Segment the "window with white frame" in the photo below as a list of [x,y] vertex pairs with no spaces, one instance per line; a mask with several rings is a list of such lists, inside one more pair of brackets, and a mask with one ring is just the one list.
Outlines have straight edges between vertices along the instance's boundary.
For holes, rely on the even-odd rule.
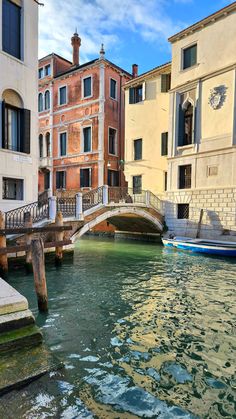
[[43,105],[43,94],[41,93],[39,93],[38,98],[38,112],[42,112],[44,108]]
[[183,49],[182,54],[183,54],[182,61],[182,66],[183,70],[191,67],[197,64],[197,44],[195,44]]
[[116,155],[117,153],[117,130],[109,127],[109,151],[108,149],[109,154]]
[[51,65],[49,64],[47,65],[46,65],[44,70],[45,72],[45,77],[52,75],[51,74]]
[[45,93],[44,99],[45,105],[45,110],[49,110],[50,108],[50,93],[48,89]]
[[38,73],[38,78],[41,79],[44,77],[44,71],[43,67],[41,68],[39,68]]
[[145,100],[145,83],[143,83],[137,86],[133,87],[132,86],[129,90],[129,104],[133,104],[138,103],[144,100]]
[[91,126],[87,127],[84,127],[83,130],[83,144],[82,151],[85,152],[91,152],[92,150],[92,130]]
[[39,157],[42,158],[43,158],[43,136],[41,133],[39,136]]
[[111,78],[110,81],[110,97],[114,99],[117,99],[117,82],[116,80]]
[[84,98],[89,97],[93,96],[92,95],[92,77],[90,76],[83,79],[83,96]]
[[1,103],[2,134],[1,148],[5,149],[30,154],[31,133],[31,111],[26,109],[20,108],[12,105],[3,100]]
[[67,153],[67,133],[65,132],[59,134],[59,156],[61,156],[61,157],[66,155]]
[[3,189],[2,198],[8,200],[23,200],[24,190],[24,180],[22,179],[18,179],[3,177]]
[[83,168],[85,169],[80,169],[80,188],[82,188],[91,187],[92,183],[92,169],[90,168]]
[[59,88],[59,105],[63,105],[67,103],[67,86],[63,86]]

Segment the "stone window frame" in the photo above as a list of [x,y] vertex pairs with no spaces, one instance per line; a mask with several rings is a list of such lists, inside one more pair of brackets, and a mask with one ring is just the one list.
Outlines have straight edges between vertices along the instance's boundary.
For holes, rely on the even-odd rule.
[[[116,156],[117,158],[118,154],[118,129],[113,127],[114,126],[108,126],[108,155],[112,156]],[[109,130],[112,129],[116,131],[115,142],[115,154],[113,154],[109,152]]]
[[[81,83],[82,81],[81,95],[81,99],[88,99],[93,97],[93,74],[89,74],[83,77]],[[87,96],[84,96],[84,80],[88,78],[91,78],[91,95]]]
[[[62,159],[67,157],[68,153],[68,134],[67,130],[62,130],[64,131],[59,131],[58,134],[58,158]],[[60,138],[61,134],[63,134],[66,133],[66,154],[62,156],[60,154]]]
[[[198,51],[199,49],[198,40],[196,40],[188,44],[181,48],[181,52],[180,67],[180,71],[183,72],[187,71],[196,67],[197,65],[198,67]],[[190,67],[184,68],[184,51],[196,45],[196,63]]]
[[[61,84],[58,88],[58,107],[66,106],[68,103],[68,85],[66,84],[62,85]],[[62,88],[65,87],[66,89],[66,102],[62,104],[60,104],[60,89]]]
[[[85,154],[89,154],[93,152],[93,125],[91,124],[87,125],[82,125],[81,128],[81,140],[80,149],[81,153]],[[90,151],[86,151],[85,153],[84,148],[84,129],[86,128],[91,128],[91,149]]]
[[[110,99],[117,101],[118,101],[118,81],[113,77],[109,77],[109,95]],[[111,80],[115,81],[116,84],[115,89],[115,98],[111,96]]]

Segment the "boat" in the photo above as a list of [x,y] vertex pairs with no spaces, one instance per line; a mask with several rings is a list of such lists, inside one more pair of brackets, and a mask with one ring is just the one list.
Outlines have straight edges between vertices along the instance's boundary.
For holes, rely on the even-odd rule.
[[173,248],[192,252],[214,255],[232,257],[236,257],[236,242],[220,241],[211,240],[203,239],[196,239],[185,237],[171,237],[167,238],[162,238],[163,245],[169,248]]

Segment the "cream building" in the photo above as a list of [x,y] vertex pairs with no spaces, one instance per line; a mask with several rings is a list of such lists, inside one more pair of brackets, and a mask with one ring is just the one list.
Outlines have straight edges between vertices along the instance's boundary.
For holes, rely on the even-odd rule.
[[236,1],[230,5],[175,35],[168,40],[172,43],[172,70],[170,100],[169,145],[168,154],[168,177],[166,215],[166,221],[169,231],[173,231],[177,234],[195,236],[201,207],[205,209],[202,224],[201,233],[203,237],[232,236],[236,234]]
[[0,210],[6,211],[23,205],[27,203],[37,201],[38,146],[37,109],[37,95],[38,77],[37,73],[38,63],[38,4],[33,0],[0,0],[0,20],[1,24],[0,39],[0,105],[1,109],[0,116]]
[[135,78],[125,84],[125,177],[129,187],[133,188],[134,192],[139,193],[140,190],[150,190],[155,194],[161,196],[166,188],[167,172],[167,156],[168,132],[169,110],[169,96],[171,65],[167,63],[137,77],[137,66],[133,65]]

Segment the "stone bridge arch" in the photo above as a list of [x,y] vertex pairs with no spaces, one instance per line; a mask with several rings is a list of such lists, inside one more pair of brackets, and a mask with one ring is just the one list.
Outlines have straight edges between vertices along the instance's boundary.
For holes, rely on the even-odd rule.
[[[88,216],[84,218],[84,222],[83,226],[74,233],[71,238],[73,242],[74,242],[81,237],[87,232],[94,227],[99,224],[103,221],[108,220],[112,224],[117,227],[117,225],[121,219],[127,218],[127,222],[130,221],[130,225],[132,228],[132,222],[135,218],[137,226],[137,219],[140,219],[140,229],[136,230],[128,230],[130,231],[156,233],[161,233],[163,230],[163,216],[155,210],[148,208],[126,206],[122,207],[106,207],[99,211],[99,210]],[[148,224],[148,231],[141,231],[141,219]]]

